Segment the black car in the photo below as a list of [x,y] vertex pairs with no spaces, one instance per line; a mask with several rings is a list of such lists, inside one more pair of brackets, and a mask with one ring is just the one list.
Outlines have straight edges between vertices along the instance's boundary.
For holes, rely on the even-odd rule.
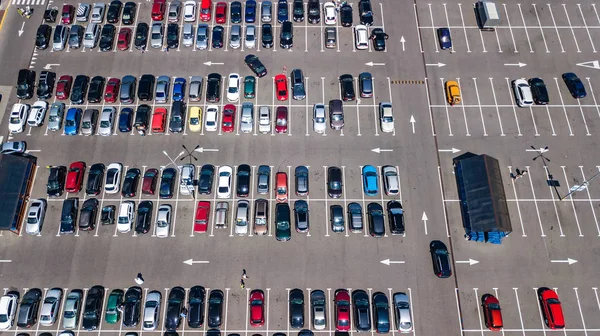
[[235,1],[230,3],[230,17],[231,23],[241,23],[242,21],[242,6],[241,2],[237,1]]
[[39,99],[47,99],[51,98],[55,83],[56,77],[56,73],[48,71],[41,71],[40,76],[38,82],[37,91],[37,95]]
[[117,23],[119,20],[120,15],[122,6],[123,5],[121,1],[117,0],[112,0],[114,1],[111,1],[107,11],[106,18],[107,22],[110,23]]
[[39,26],[37,30],[35,43],[35,47],[40,50],[44,50],[48,48],[51,36],[52,30],[52,29],[49,25],[43,24]]
[[251,170],[250,166],[246,164],[238,165],[237,174],[236,191],[237,197],[247,197],[249,193],[250,184],[251,176]]
[[[221,331],[218,329],[209,329],[208,331],[207,329],[205,336],[221,336]],[[228,336],[239,336],[239,334],[228,334]]]
[[348,74],[344,74],[339,77],[339,78],[342,100],[347,101],[352,101],[354,100],[356,96],[355,97],[354,83],[352,75]]
[[293,0],[292,10],[293,14],[293,20],[296,22],[303,22],[304,20],[304,7],[303,0]]
[[104,225],[109,225],[114,224],[115,220],[116,206],[114,205],[107,205],[109,206],[104,206],[101,211],[101,224]]
[[399,201],[392,200],[387,203],[387,210],[390,229],[392,234],[404,234],[405,230],[403,211],[402,205]]
[[372,202],[374,203],[369,203],[367,208],[369,224],[369,229],[371,236],[379,238],[385,236],[385,224],[383,214],[383,210],[382,206],[378,203]]
[[159,197],[169,199],[173,197],[174,186],[176,178],[177,170],[173,168],[168,168],[163,170],[160,184]]
[[272,48],[273,46],[273,32],[272,25],[270,24],[263,24],[261,30],[261,41],[263,48]]
[[207,323],[209,328],[218,328],[222,325],[223,309],[223,302],[224,296],[222,290],[211,290],[208,300],[208,321]]
[[293,328],[299,329],[304,327],[304,295],[302,289],[295,288],[290,291],[289,296],[289,317],[290,327]]
[[267,74],[267,70],[263,64],[257,56],[251,54],[246,56],[244,60],[245,60],[246,65],[254,72],[256,76],[260,78],[264,77]]
[[83,104],[85,98],[87,94],[89,80],[90,80],[88,76],[82,75],[77,75],[74,81],[71,94],[70,99],[73,104]]
[[297,166],[295,170],[295,182],[296,194],[299,196],[304,196],[308,195],[309,191],[309,169],[305,166]]
[[167,47],[173,49],[178,48],[179,42],[179,25],[176,23],[169,23],[167,27]]
[[140,320],[141,309],[142,305],[142,290],[139,286],[135,286],[129,288],[125,293],[123,313],[123,325],[126,327],[136,327]]
[[390,311],[389,302],[387,297],[384,293],[380,292],[375,292],[372,297],[373,319],[374,326],[377,333],[390,333]]
[[60,229],[60,234],[73,234],[75,230],[75,226],[77,222],[78,209],[79,199],[77,198],[69,198],[64,200],[61,212]]
[[137,9],[137,6],[135,2],[126,2],[123,9],[122,19],[122,23],[126,25],[130,25],[134,23]]
[[129,108],[123,108],[120,113],[118,123],[119,131],[124,133],[128,133],[132,130],[133,118],[133,109]]
[[359,11],[360,23],[367,26],[371,26],[373,23],[373,17],[372,8],[370,0],[360,0],[358,6],[359,7]]
[[290,49],[293,45],[293,26],[292,22],[288,21],[284,21],[282,25],[280,33],[280,47],[286,49]]
[[136,29],[135,34],[134,45],[136,49],[141,50],[145,50],[147,45],[147,41],[148,37],[149,27],[147,23],[141,22],[142,23],[138,23]]
[[29,328],[37,322],[38,318],[38,313],[40,304],[42,297],[42,291],[37,288],[32,288],[27,291],[23,296],[22,300],[19,307],[18,314],[17,326],[20,328]]
[[135,168],[129,168],[126,173],[123,182],[121,194],[124,197],[128,198],[136,196],[139,178],[141,173],[139,169]]
[[336,198],[340,198],[342,194],[342,170],[338,167],[329,167],[327,171],[327,185],[328,193],[329,197]]
[[549,97],[546,86],[542,79],[538,78],[532,78],[527,81],[531,89],[533,97],[535,103],[539,105],[545,105],[549,103]]
[[96,163],[91,166],[89,171],[88,176],[86,187],[86,194],[91,195],[97,195],[101,192],[103,182],[105,169],[105,165],[101,163]]
[[451,273],[450,258],[449,253],[446,246],[442,241],[435,240],[430,243],[430,252],[432,259],[434,274],[440,278],[447,278],[451,276],[452,272]]
[[200,194],[209,195],[212,191],[212,185],[214,177],[215,167],[209,164],[206,164],[201,167],[198,184],[198,190]]
[[104,91],[105,83],[105,78],[101,76],[96,76],[91,79],[88,92],[87,99],[89,103],[98,103],[102,99]]
[[145,200],[139,203],[137,211],[136,223],[135,228],[135,232],[138,234],[145,234],[149,232],[150,228],[153,209],[153,202]]
[[309,216],[308,203],[303,200],[296,200],[294,203],[295,227],[296,231],[300,233],[308,232],[310,224],[309,223]]
[[370,38],[371,38],[373,42],[373,46],[376,51],[381,51],[385,50],[386,46],[386,42],[385,42],[388,38],[389,36],[380,28],[375,28],[371,31],[371,35]]
[[155,76],[149,74],[145,74],[141,76],[139,81],[137,95],[140,100],[145,101],[149,101],[153,99],[154,88],[155,84]]
[[353,7],[346,3],[345,4],[341,6],[339,12],[340,18],[340,22],[341,26],[346,27],[351,27],[353,22],[353,13],[352,8]]
[[353,318],[355,327],[359,332],[363,332],[370,331],[371,328],[370,313],[369,295],[363,290],[356,290],[352,292],[353,310]]
[[320,12],[320,5],[319,0],[309,0],[307,5],[308,19],[309,23],[314,24],[316,24],[320,22],[321,13]]
[[189,328],[199,328],[203,326],[204,320],[204,304],[206,293],[205,288],[201,286],[193,286],[190,290],[188,296],[188,312],[187,319]]
[[174,133],[179,133],[183,132],[184,127],[185,123],[185,116],[186,106],[183,101],[173,101],[171,109],[171,113],[169,121],[169,130]]
[[102,27],[99,44],[99,47],[101,51],[109,51],[113,49],[114,41],[115,40],[116,28],[113,24],[107,24]]
[[47,195],[50,197],[58,197],[62,195],[64,191],[67,169],[65,166],[53,166],[49,168],[49,175],[47,183]]
[[584,98],[586,95],[586,91],[584,86],[581,80],[576,74],[570,72],[568,73],[563,73],[562,78],[566,85],[573,98]]
[[83,312],[83,316],[82,327],[88,331],[92,331],[97,329],[101,321],[103,302],[105,291],[105,287],[98,285],[94,285],[96,286],[91,287],[87,294],[86,300]]
[[278,0],[277,13],[277,23],[281,23],[288,20],[289,18],[289,11],[288,4],[287,0]]
[[224,28],[221,26],[215,26],[212,33],[213,35],[212,43],[212,47],[217,49],[223,47],[223,42]]
[[83,203],[79,217],[79,229],[83,231],[89,231],[95,229],[96,220],[98,211],[98,207],[99,201],[95,198],[90,198]]
[[212,103],[216,103],[220,101],[221,83],[221,75],[217,73],[210,73],[207,78],[207,85],[206,100]]
[[171,289],[169,293],[167,304],[166,313],[164,320],[164,326],[167,331],[175,331],[179,326],[181,322],[181,313],[184,307],[185,294],[185,290],[181,287],[178,286]]
[[18,71],[17,85],[17,89],[16,94],[18,99],[28,99],[32,98],[34,91],[34,87],[35,83],[36,75],[35,71],[27,69],[22,69]]

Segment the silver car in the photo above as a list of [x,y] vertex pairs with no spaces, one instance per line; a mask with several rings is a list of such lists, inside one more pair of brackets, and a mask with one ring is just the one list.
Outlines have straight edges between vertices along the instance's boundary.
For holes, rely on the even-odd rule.
[[73,289],[68,295],[65,302],[63,316],[63,329],[75,329],[78,325],[81,306],[83,294],[81,290],[77,289]]
[[115,107],[105,107],[102,112],[100,120],[100,125],[98,133],[103,136],[110,136],[112,133],[113,125],[116,112],[116,111]]
[[64,114],[65,104],[63,103],[53,103],[50,108],[48,124],[48,130],[53,131],[57,131],[61,129],[62,127],[62,123]]
[[164,31],[162,23],[155,23],[152,25],[151,34],[151,46],[154,48],[161,48],[163,45],[163,31]]
[[60,310],[60,306],[62,298],[63,292],[61,288],[52,288],[47,292],[45,297],[41,308],[40,319],[40,325],[45,326],[52,326],[55,322],[58,314]]
[[239,25],[233,25],[232,24],[230,33],[229,44],[231,48],[236,49],[240,48],[241,44],[241,26]]
[[310,295],[310,301],[312,309],[312,313],[313,321],[312,321],[314,329],[319,330],[324,330],[326,326],[326,298],[324,292],[321,290],[313,290]]
[[257,178],[257,193],[260,194],[268,194],[269,192],[269,185],[271,169],[268,165],[262,165],[258,167]]
[[202,87],[203,81],[203,77],[201,76],[192,76],[190,80],[189,93],[189,97],[190,101],[200,101],[201,99]]
[[168,22],[179,22],[179,18],[181,7],[181,2],[179,1],[172,1],[169,7],[168,14]]
[[249,102],[246,102],[242,104],[242,110],[240,120],[240,130],[244,133],[248,133],[252,132],[253,128],[253,104]]
[[170,82],[171,78],[168,76],[164,76],[164,75],[158,77],[156,87],[155,98],[157,103],[165,103],[168,101],[170,89]]
[[399,195],[399,179],[397,169],[393,166],[387,165],[382,168],[382,173],[384,188],[386,195]]
[[43,226],[47,204],[46,199],[34,199],[31,203],[27,217],[26,233],[30,235],[36,235],[40,233]]
[[104,19],[104,14],[106,6],[105,3],[94,3],[93,6],[90,22],[95,23],[102,23]]
[[409,297],[405,293],[400,292],[393,294],[393,304],[394,310],[395,324],[400,332],[407,333],[412,331],[412,322]]
[[208,48],[209,36],[208,38],[209,30],[208,25],[206,24],[199,24],[197,28],[196,41],[196,48],[199,50],[203,50]]
[[249,49],[251,49],[255,47],[256,43],[256,27],[253,25],[248,25],[246,28],[245,43],[245,47]]
[[326,128],[326,116],[325,105],[323,104],[315,104],[313,108],[313,128],[316,133],[320,133],[321,134],[325,132]]
[[154,331],[158,325],[160,315],[161,305],[161,293],[158,291],[152,291],[147,294],[144,306],[143,317],[143,331]]
[[193,45],[194,41],[194,33],[193,24],[191,23],[185,23],[183,27],[182,38],[182,44],[187,47],[189,47]]
[[259,131],[262,133],[268,133],[271,131],[271,127],[270,108],[267,106],[261,106],[259,109],[259,119],[258,123]]
[[157,216],[156,229],[156,236],[162,238],[168,237],[170,230],[171,218],[172,208],[170,204],[164,204],[159,207]]
[[64,50],[65,47],[68,39],[69,33],[69,26],[57,25],[54,32],[53,41],[53,50],[55,51],[59,51]]

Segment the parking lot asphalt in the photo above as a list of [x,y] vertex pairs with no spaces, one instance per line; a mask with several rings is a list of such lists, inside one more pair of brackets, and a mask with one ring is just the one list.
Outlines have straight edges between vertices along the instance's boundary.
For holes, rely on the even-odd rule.
[[[298,198],[309,202],[311,228],[308,234],[292,233],[291,242],[277,242],[274,236],[238,236],[232,233],[233,210],[227,229],[215,229],[211,220],[206,234],[193,233],[195,201],[209,200],[214,211],[215,195],[174,196],[173,200],[150,199],[156,204],[172,204],[175,217],[169,237],[117,233],[114,226],[98,226],[95,230],[67,236],[58,235],[61,201],[68,196],[86,199],[83,193],[50,199],[45,226],[39,236],[1,234],[0,257],[13,262],[0,264],[2,288],[88,288],[97,283],[110,288],[128,288],[139,271],[145,275],[144,289],[166,291],[173,286],[219,288],[225,292],[228,302],[224,332],[251,334],[290,333],[286,312],[288,289],[323,289],[326,293],[341,288],[410,293],[416,335],[470,335],[486,333],[480,304],[483,293],[496,294],[504,311],[505,335],[553,335],[543,322],[535,292],[540,287],[556,288],[564,306],[568,335],[595,335],[600,329],[595,317],[599,312],[595,264],[600,243],[598,180],[587,181],[600,171],[597,152],[600,113],[597,53],[600,23],[594,2],[531,3],[497,2],[503,22],[493,33],[478,30],[471,3],[452,1],[372,1],[376,27],[382,27],[389,36],[386,52],[355,50],[352,29],[338,26],[338,46],[332,50],[323,47],[324,24],[294,23],[294,47],[289,51],[279,48],[231,49],[225,39],[223,49],[198,50],[182,46],[165,52],[158,49],[99,52],[95,50],[33,51],[34,36],[44,8],[63,5],[59,0],[31,4],[36,12],[28,21],[16,15],[16,6],[26,4],[18,0],[10,5],[0,36],[1,90],[7,109],[17,102],[13,87],[18,69],[29,67],[38,72],[47,68],[60,74],[114,77],[150,75],[188,78],[213,73],[251,75],[242,58],[250,53],[258,55],[270,73],[258,81],[256,98],[235,103],[252,102],[256,111],[259,106],[287,106],[290,112],[288,134],[241,133],[237,124],[233,133],[184,130],[183,134],[152,134],[122,133],[115,129],[112,136],[70,137],[41,128],[26,128],[24,133],[10,136],[5,125],[4,139],[26,140],[31,154],[38,157],[38,169],[31,198],[44,198],[49,165],[67,165],[76,160],[89,164],[119,162],[126,168],[162,169],[189,162],[176,159],[184,146],[205,148],[192,163],[236,166],[250,164],[254,183],[256,166],[269,165],[273,172],[288,172],[290,190],[294,190],[293,171],[298,164],[310,167],[310,193],[306,198],[290,194],[290,207]],[[465,241],[451,158],[469,151],[499,159],[513,231],[499,246]],[[406,235],[372,238],[367,231],[332,233],[328,217],[330,205],[385,203],[391,199],[401,200],[405,210]],[[342,132],[327,129],[324,136],[312,130],[312,105],[340,98],[338,76],[347,73],[355,77],[366,70],[374,76],[374,97],[344,103],[345,124]],[[362,190],[361,167],[368,164],[377,167],[393,165],[400,171],[401,195],[366,197]],[[516,105],[510,82],[518,78],[542,77],[549,89],[550,104],[521,108]],[[272,78],[279,73],[289,74],[295,67],[305,71],[307,99],[277,102]],[[449,279],[438,279],[432,274],[428,243],[437,238],[449,244],[454,275]],[[256,287],[266,291],[268,323],[257,331],[247,325],[247,294]],[[330,165],[344,169],[343,198],[333,200],[326,195],[325,172]],[[572,99],[560,75],[574,71],[583,81],[589,95],[582,99]],[[379,102],[394,103],[394,132],[383,134],[377,120]],[[447,105],[443,83],[456,79],[462,92],[462,103]],[[436,28],[450,27],[454,48],[442,51],[437,41]],[[137,22],[150,22],[150,2],[138,2]],[[101,205],[120,204],[121,196],[99,194]],[[127,330],[103,324],[100,333],[123,335]],[[244,290],[239,288],[239,275],[243,267],[250,273]],[[127,107],[123,104],[84,104],[80,108]],[[515,180],[510,177],[517,167],[529,173]],[[187,102],[206,111],[205,97],[199,102]],[[276,201],[267,194],[272,218]],[[164,107],[170,112],[170,104],[149,103],[152,108]],[[252,183],[249,202],[259,198]],[[185,265],[190,258],[208,263]],[[569,190],[577,185],[585,186],[569,196]],[[138,195],[133,199],[136,205],[147,197]],[[399,262],[386,266],[380,261],[388,259]],[[232,209],[238,198],[226,199]],[[274,23],[276,42],[280,25]],[[35,335],[46,330],[35,326]]]

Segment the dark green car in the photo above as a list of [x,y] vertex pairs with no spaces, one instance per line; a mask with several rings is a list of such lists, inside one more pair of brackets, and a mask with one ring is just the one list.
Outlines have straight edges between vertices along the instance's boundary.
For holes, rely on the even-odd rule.
[[105,322],[108,323],[113,324],[117,323],[120,319],[121,312],[116,308],[123,304],[123,297],[124,293],[123,290],[115,289],[109,295],[106,307],[105,316]]
[[254,76],[246,76],[244,79],[244,97],[247,99],[251,99],[255,98],[256,80]]
[[276,218],[275,216],[276,224],[276,239],[279,241],[287,241],[291,239],[290,214],[290,209],[288,203],[278,203],[276,206]]

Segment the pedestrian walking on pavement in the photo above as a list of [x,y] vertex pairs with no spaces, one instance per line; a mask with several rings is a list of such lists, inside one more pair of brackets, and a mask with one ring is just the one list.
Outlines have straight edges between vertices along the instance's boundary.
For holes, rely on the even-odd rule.
[[243,269],[242,275],[242,279],[248,279],[249,277],[247,276],[246,269]]
[[245,283],[243,279],[240,280],[240,285],[241,289],[245,289]]
[[139,285],[143,284],[144,282],[144,281],[143,277],[141,273],[138,273],[136,279],[135,277],[135,282]]

